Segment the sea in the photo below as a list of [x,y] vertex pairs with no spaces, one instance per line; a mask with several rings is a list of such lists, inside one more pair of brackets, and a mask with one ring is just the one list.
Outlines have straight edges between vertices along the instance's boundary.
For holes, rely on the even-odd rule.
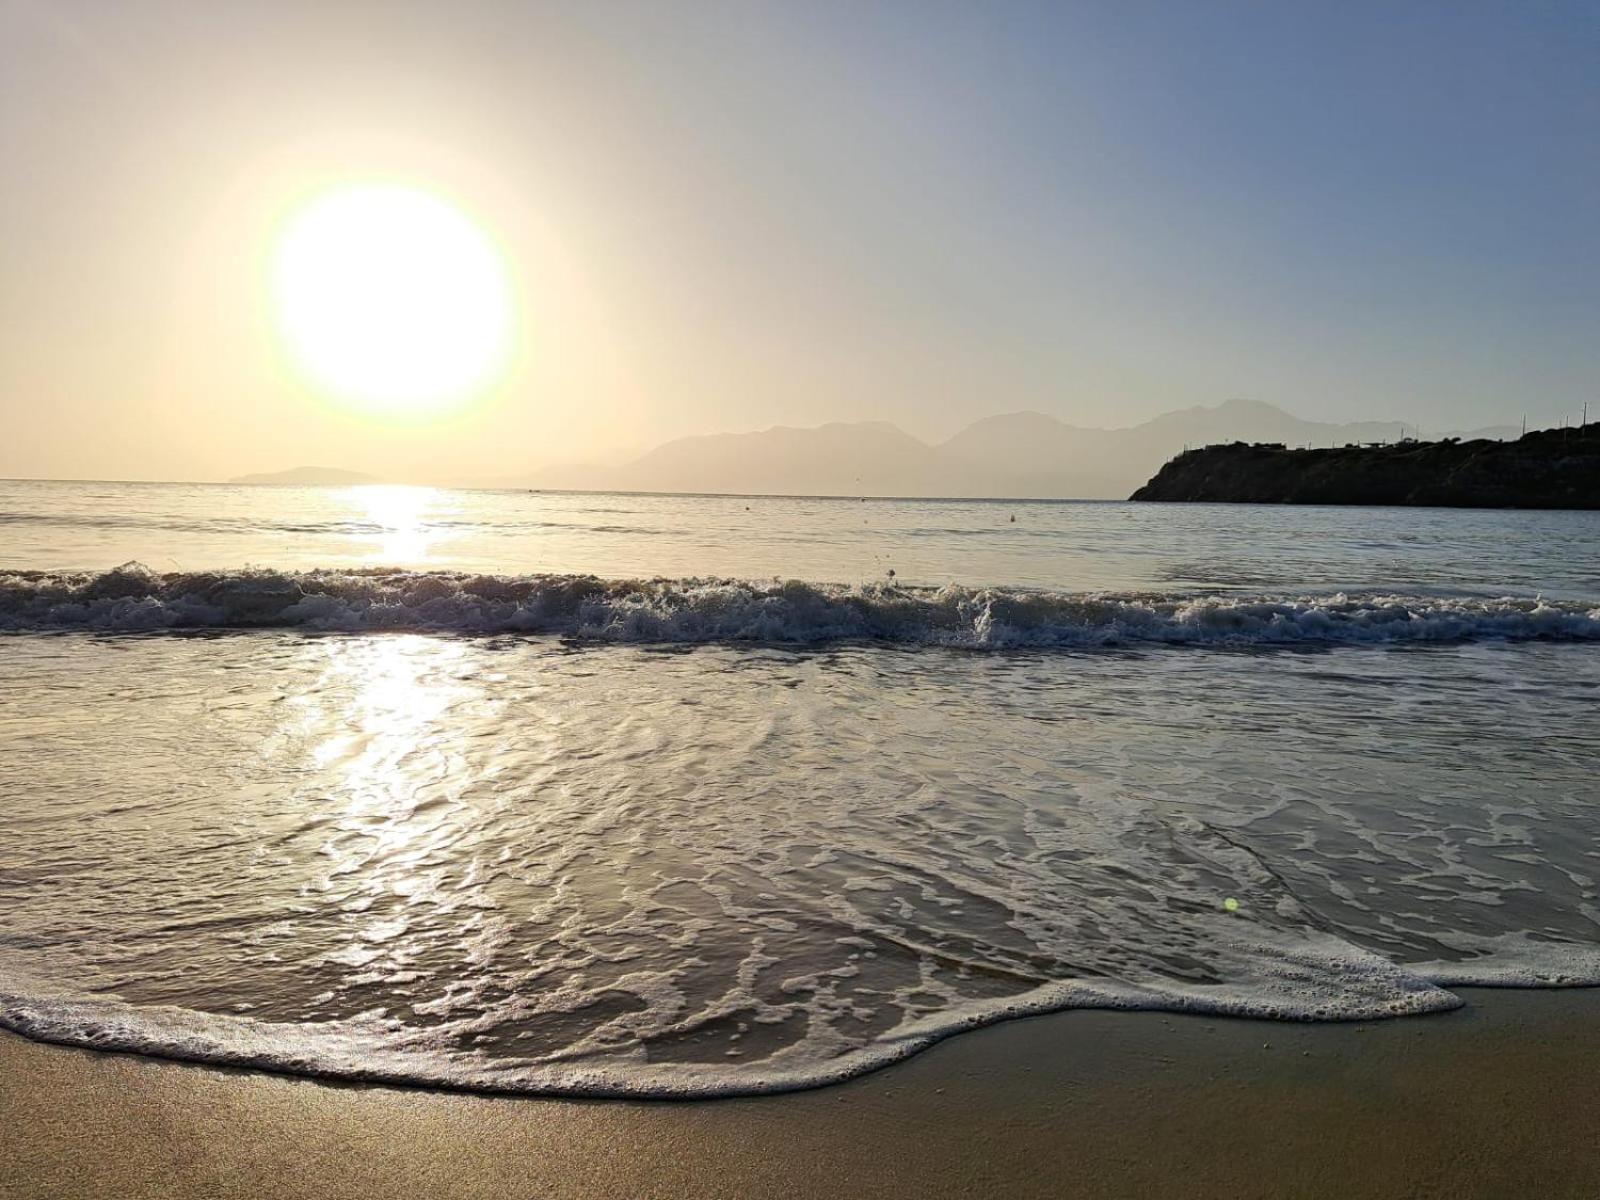
[[711,1097],[812,1087],[880,1068],[952,1035],[1006,1018],[1093,1006],[1299,1021],[1414,1019],[1463,1004],[1460,988],[1600,985],[1600,513],[1586,512],[579,494],[377,486],[336,488],[0,481],[0,1026],[47,1041],[336,1078],[579,1096]]

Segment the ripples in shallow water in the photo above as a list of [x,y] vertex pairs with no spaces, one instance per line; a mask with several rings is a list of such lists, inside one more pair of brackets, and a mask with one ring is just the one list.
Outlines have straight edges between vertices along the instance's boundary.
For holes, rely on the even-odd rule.
[[1600,742],[1575,716],[1600,697],[1600,650],[1586,645],[1476,645],[1299,652],[952,654],[935,650],[591,647],[522,638],[324,637],[263,633],[183,638],[11,637],[0,669],[8,704],[0,720],[0,1020],[43,1037],[336,1074],[568,1092],[698,1095],[814,1084],[898,1058],[939,1035],[1017,1012],[1096,1003],[1290,1017],[1362,1017],[1450,1007],[1453,983],[1600,982],[1594,792]]

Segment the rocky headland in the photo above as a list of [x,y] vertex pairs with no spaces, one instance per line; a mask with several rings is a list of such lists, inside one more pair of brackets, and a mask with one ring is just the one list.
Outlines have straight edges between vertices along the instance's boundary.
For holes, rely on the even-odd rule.
[[1600,424],[1531,432],[1509,441],[1451,439],[1294,450],[1280,444],[1227,443],[1189,450],[1168,461],[1131,499],[1135,501],[1600,509]]

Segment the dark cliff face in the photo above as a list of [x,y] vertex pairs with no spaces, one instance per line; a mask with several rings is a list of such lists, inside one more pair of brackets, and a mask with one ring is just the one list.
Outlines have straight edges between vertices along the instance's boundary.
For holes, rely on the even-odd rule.
[[1298,450],[1238,443],[1188,451],[1170,461],[1130,499],[1146,501],[1600,509],[1600,425],[1537,432],[1514,441],[1408,442],[1385,446]]

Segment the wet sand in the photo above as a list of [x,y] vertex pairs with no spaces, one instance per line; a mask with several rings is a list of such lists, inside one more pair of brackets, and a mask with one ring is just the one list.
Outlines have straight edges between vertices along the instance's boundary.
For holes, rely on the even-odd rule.
[[1018,1021],[954,1038],[901,1065],[843,1085],[794,1095],[705,1102],[584,1102],[343,1085],[46,1046],[0,1034],[0,1195],[23,1197],[844,1197],[848,1196],[1589,1197],[1600,1195],[1600,990],[1525,992],[1474,990],[1461,1012],[1360,1025],[1298,1025],[1153,1014],[1074,1012]]

